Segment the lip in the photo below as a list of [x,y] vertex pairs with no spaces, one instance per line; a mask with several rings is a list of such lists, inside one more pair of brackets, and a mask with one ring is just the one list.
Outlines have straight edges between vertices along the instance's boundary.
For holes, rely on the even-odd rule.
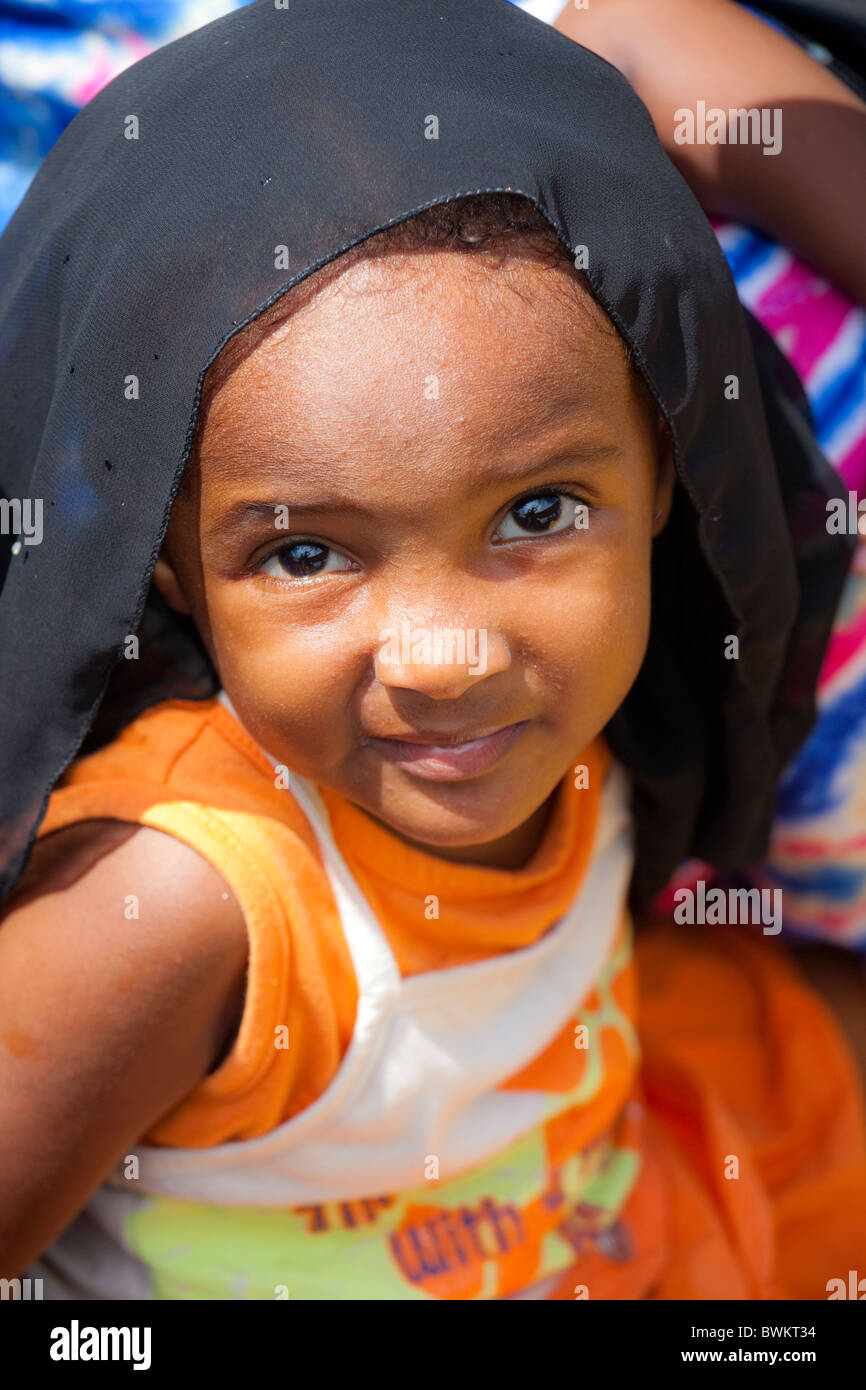
[[413,773],[429,780],[442,781],[455,781],[477,776],[486,771],[504,756],[528,726],[529,721],[525,720],[518,723],[501,727],[488,733],[467,738],[463,735],[416,735],[402,739],[370,737],[363,740],[363,746],[371,746],[386,760],[403,765]]

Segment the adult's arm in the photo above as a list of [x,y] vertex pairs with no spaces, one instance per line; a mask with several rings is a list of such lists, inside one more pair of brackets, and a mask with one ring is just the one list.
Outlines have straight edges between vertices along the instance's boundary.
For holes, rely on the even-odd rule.
[[[866,105],[844,84],[791,40],[731,0],[594,0],[583,10],[569,0],[554,24],[559,31],[601,55],[624,73],[648,108],[663,147],[709,213],[731,218],[762,230],[809,263],[854,301],[866,306]],[[766,156],[760,144],[678,144],[676,110],[695,109],[698,101],[723,110],[755,107],[781,110],[781,152]]]

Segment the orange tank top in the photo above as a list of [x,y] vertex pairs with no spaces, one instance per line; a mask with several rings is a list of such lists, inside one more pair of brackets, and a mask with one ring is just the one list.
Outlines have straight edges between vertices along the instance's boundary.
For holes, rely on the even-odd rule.
[[[358,982],[321,844],[301,806],[275,782],[271,762],[220,702],[167,701],[141,714],[112,744],[71,766],[52,795],[40,836],[83,819],[112,818],[154,826],[180,838],[212,862],[237,895],[251,941],[247,992],[239,1033],[228,1057],[143,1138],[153,1197],[133,1200],[113,1174],[90,1202],[106,1238],[106,1276],[143,1297],[232,1297],[212,1257],[224,1237],[226,1270],[240,1241],[247,1253],[242,1278],[252,1297],[273,1297],[267,1235],[275,1220],[312,1297],[349,1296],[353,1269],[370,1296],[726,1299],[838,1297],[866,1248],[866,1127],[860,1078],[838,1024],[797,972],[783,943],[739,927],[643,925],[633,949],[631,923],[624,915],[597,979],[568,1026],[498,1084],[497,1096],[546,1098],[529,1150],[516,1141],[452,1184],[411,1193],[359,1191],[347,1201],[300,1201],[306,1172],[261,1144],[285,1133],[287,1143],[340,1081],[357,1027]],[[543,841],[528,864],[513,872],[445,862],[402,843],[359,809],[321,787],[321,806],[345,866],[405,982],[539,951],[573,910],[590,869],[602,790],[614,764],[600,738],[580,758],[589,769],[588,788],[561,782]],[[34,1272],[93,1271],[93,1222],[70,1228]],[[598,1020],[599,1049],[581,1052],[571,1037],[583,1018]],[[267,1214],[258,1195],[262,1181],[297,1195]],[[187,1278],[178,1264],[178,1229],[189,1237]],[[287,1024],[292,1046],[274,1048],[274,1032]],[[83,1287],[62,1277],[52,1297]],[[436,1004],[447,1022],[447,997]],[[431,897],[437,912],[418,910]]]
[[[214,865],[233,890],[247,921],[250,951],[245,1008],[230,1055],[145,1137],[152,1142],[198,1148],[258,1136],[308,1107],[332,1081],[352,1035],[358,996],[355,976],[329,883],[309,824],[288,790],[279,786],[266,755],[218,700],[203,702],[171,700],[146,710],[108,745],[71,766],[52,795],[39,837],[83,819],[110,818],[147,825],[177,836]],[[524,868],[508,871],[446,861],[406,845],[347,800],[320,788],[339,847],[382,926],[404,977],[482,960],[536,942],[574,899],[586,867],[601,785],[611,758],[599,739],[582,756],[587,786],[578,789],[570,777],[560,783],[542,842]],[[274,1047],[275,1028],[286,1027],[291,1046]],[[619,988],[631,989],[630,975]]]

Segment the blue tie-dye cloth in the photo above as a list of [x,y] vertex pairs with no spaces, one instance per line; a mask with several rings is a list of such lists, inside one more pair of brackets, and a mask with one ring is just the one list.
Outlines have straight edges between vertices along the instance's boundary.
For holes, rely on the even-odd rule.
[[[820,718],[811,737],[782,779],[770,853],[751,882],[783,889],[785,929],[866,948],[866,546],[862,545],[838,614],[819,689]],[[0,230],[7,223],[45,154],[80,107],[121,70],[156,47],[242,6],[243,0],[0,0]],[[857,497],[866,495],[866,315],[824,280],[766,237],[733,223],[713,222],[742,299],[771,332],[799,372],[813,409],[817,437],[824,451]],[[563,7],[564,0],[511,0],[543,21],[552,22]],[[704,866],[686,865],[676,882],[685,882]],[[827,52],[813,45],[815,58],[826,62]],[[774,27],[783,27],[748,6]]]
[[42,159],[79,109],[117,73],[164,43],[240,7],[244,0],[0,0],[0,231],[5,226],[22,197]]

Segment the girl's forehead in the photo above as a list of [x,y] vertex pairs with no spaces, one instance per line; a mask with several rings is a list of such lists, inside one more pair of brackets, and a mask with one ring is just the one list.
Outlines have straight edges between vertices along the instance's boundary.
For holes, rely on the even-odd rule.
[[[479,478],[497,479],[499,488],[525,486],[525,478],[548,462],[621,456],[634,466],[654,453],[654,441],[634,400],[625,359],[599,364],[579,351],[559,351],[550,336],[488,336],[479,352],[429,354],[413,333],[392,352],[354,332],[348,335],[337,363],[325,353],[306,351],[311,341],[303,335],[283,361],[277,353],[258,373],[253,353],[232,377],[212,409],[198,458],[198,487],[204,518],[245,499],[310,505],[319,496],[339,497],[370,514],[414,515],[421,498],[439,505],[449,498],[469,502],[477,496]],[[479,330],[491,322],[482,305],[477,312]],[[462,305],[461,327],[474,319]],[[187,499],[196,493],[191,473]]]
[[486,256],[439,250],[416,254],[365,255],[357,253],[324,268],[328,273],[317,281],[313,275],[267,309],[228,343],[207,373],[201,407],[215,419],[237,406],[247,392],[273,382],[274,373],[291,368],[294,379],[333,378],[343,363],[362,371],[366,352],[388,355],[394,362],[446,352],[450,361],[475,359],[495,361],[505,347],[514,358],[516,342],[527,361],[545,360],[552,375],[573,369],[573,354],[579,354],[589,369],[606,369],[625,360],[625,344],[571,264],[515,254]]
[[347,309],[334,298],[277,330],[239,363],[212,399],[201,430],[201,455],[204,466],[220,465],[245,447],[297,457],[408,447],[413,439],[460,432],[467,441],[474,427],[491,437],[525,429],[573,409],[582,415],[587,431],[622,416],[631,390],[625,353],[615,335],[605,335],[561,298],[541,290],[533,295],[466,295],[457,283],[407,300],[361,296]]

